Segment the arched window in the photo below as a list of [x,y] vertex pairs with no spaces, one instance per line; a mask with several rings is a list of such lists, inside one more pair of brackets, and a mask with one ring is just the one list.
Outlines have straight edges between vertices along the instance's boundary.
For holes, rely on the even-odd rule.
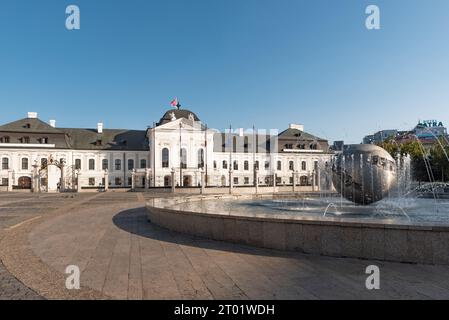
[[128,170],[130,171],[134,169],[134,160],[132,159],[128,159]]
[[41,158],[41,168],[46,168],[47,166],[48,162],[47,158]]
[[9,159],[5,157],[3,158],[2,159],[2,170],[8,170],[9,168]]
[[116,171],[120,171],[121,169],[121,161],[120,159],[116,159],[115,162],[115,169]]
[[93,159],[89,159],[89,170],[95,170],[95,160]]
[[81,159],[75,159],[75,169],[80,170],[81,170]]
[[27,158],[22,158],[22,170],[28,170],[29,168],[29,159]]
[[182,148],[181,151],[181,168],[186,169],[187,167],[187,150],[184,148]]
[[163,148],[162,151],[162,168],[168,168],[169,166],[169,152],[168,148]]
[[202,148],[198,150],[198,168],[204,168],[204,148],[203,150]]
[[270,167],[270,162],[269,161],[265,161],[265,165],[264,166],[265,170],[268,170]]
[[249,170],[249,163],[246,159],[246,161],[244,161],[244,170]]
[[102,170],[108,170],[109,168],[108,161],[107,159],[103,159],[102,162]]
[[140,167],[141,169],[145,169],[147,167],[147,163],[146,159],[141,159],[140,162]]
[[222,164],[222,168],[225,169],[227,169],[228,165],[227,167],[227,161],[225,160],[223,160]]

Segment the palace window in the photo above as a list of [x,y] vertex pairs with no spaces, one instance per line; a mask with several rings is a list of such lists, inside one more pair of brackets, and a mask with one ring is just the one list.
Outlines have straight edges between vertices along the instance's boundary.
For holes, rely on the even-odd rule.
[[48,142],[48,138],[47,137],[43,137],[39,139],[39,142],[42,144],[47,144]]
[[30,138],[27,136],[20,138],[19,141],[21,143],[27,144],[30,143]]
[[244,153],[248,153],[249,149],[249,140],[247,136],[245,136],[244,139]]
[[227,169],[228,168],[227,163],[227,162],[228,161],[224,160],[223,159],[222,166],[223,169]]
[[8,170],[9,168],[9,159],[5,157],[3,158],[2,159],[2,170]]
[[5,137],[0,137],[0,143],[9,143],[10,141],[10,140],[9,136],[3,136]]
[[169,152],[168,148],[163,148],[162,151],[162,168],[168,168],[169,166]]
[[48,164],[48,162],[47,158],[41,158],[41,168],[46,168]]
[[199,149],[198,152],[198,168],[204,168],[204,149]]
[[267,170],[270,168],[270,162],[269,161],[265,161],[264,167],[266,171]]
[[246,159],[246,161],[244,161],[244,169],[245,171],[249,170],[249,163]]
[[234,170],[238,170],[238,162],[236,159],[233,163],[233,168]]
[[217,169],[217,161],[214,160],[213,163],[213,168],[216,169]]
[[115,162],[115,169],[116,171],[120,171],[121,169],[121,161],[120,159],[116,159]]
[[89,186],[95,186],[95,178],[89,178]]
[[121,186],[122,184],[122,179],[120,177],[116,177],[115,180],[115,185],[117,186]]
[[307,168],[306,161],[302,161],[301,166],[301,168],[304,172]]
[[282,162],[281,161],[277,161],[277,170],[280,171],[282,170]]
[[95,160],[93,159],[89,159],[89,170],[95,170]]
[[244,177],[244,184],[247,185],[249,184],[249,177]]
[[236,153],[237,151],[237,138],[235,137],[233,137],[233,152]]
[[293,149],[293,144],[287,144],[285,145],[286,149]]
[[254,165],[254,169],[255,169],[259,170],[259,161],[255,161]]
[[187,167],[187,150],[184,148],[182,148],[181,151],[181,167],[182,169],[186,169]]
[[22,158],[22,170],[28,170],[29,166],[29,159],[27,158]]
[[289,161],[289,169],[290,171],[294,171],[294,162],[293,161]]
[[9,179],[7,178],[2,178],[1,181],[1,185],[4,186],[8,186],[9,184]]
[[234,177],[233,179],[233,183],[236,185],[240,184],[239,183],[239,178],[238,177]]
[[81,170],[81,159],[75,159],[75,169],[77,170]]
[[128,170],[130,171],[134,169],[134,160],[132,159],[128,159]]
[[108,170],[109,168],[109,166],[108,159],[103,159],[102,162],[102,170]]
[[147,167],[147,163],[146,159],[141,159],[140,162],[140,167],[141,169],[145,169]]

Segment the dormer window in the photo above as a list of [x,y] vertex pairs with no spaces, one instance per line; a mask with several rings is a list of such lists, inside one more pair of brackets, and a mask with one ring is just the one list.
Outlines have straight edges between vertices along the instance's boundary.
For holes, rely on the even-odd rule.
[[95,145],[98,146],[102,146],[102,141],[103,140],[99,139],[97,141],[96,139]]
[[47,137],[43,137],[39,139],[40,143],[43,144],[48,144],[48,138]]
[[20,143],[24,143],[25,144],[30,143],[30,138],[26,136],[27,137],[23,137],[19,139]]
[[8,143],[10,142],[10,138],[7,136],[3,136],[5,137],[0,137],[0,143]]
[[24,127],[28,129],[31,128],[31,124],[30,123],[26,123]]

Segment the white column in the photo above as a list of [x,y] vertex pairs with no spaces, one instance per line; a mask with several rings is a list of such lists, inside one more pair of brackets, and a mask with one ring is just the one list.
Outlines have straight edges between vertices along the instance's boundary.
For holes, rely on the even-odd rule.
[[276,173],[273,173],[273,193],[277,192],[276,191]]
[[13,191],[13,171],[11,170],[9,171],[8,172],[8,191]]
[[259,191],[259,179],[258,174],[258,170],[256,167],[255,172],[255,185],[256,195]]
[[64,192],[65,190],[65,177],[64,173],[65,168],[64,164],[61,164],[60,167],[61,174],[60,177],[61,181],[60,182],[60,192]]
[[229,194],[232,194],[233,184],[233,176],[232,174],[233,172],[231,167],[229,170]]
[[201,194],[204,194],[205,188],[205,174],[204,169],[201,169],[200,174],[201,172]]
[[150,170],[147,168],[146,167],[145,174],[145,189],[149,189],[150,185]]
[[104,190],[105,192],[108,191],[109,185],[109,174],[107,169],[105,169],[104,172]]
[[292,191],[295,192],[296,192],[296,180],[297,172],[293,171],[292,172]]
[[174,168],[172,168],[171,173],[171,192],[174,193],[175,193],[175,187],[176,189],[175,184],[176,186],[175,177],[175,172]]
[[134,191],[135,191],[136,187],[136,172],[134,168],[132,171],[132,181],[131,190]]
[[81,174],[79,171],[77,174],[77,191],[78,193],[81,192],[82,188],[81,190]]

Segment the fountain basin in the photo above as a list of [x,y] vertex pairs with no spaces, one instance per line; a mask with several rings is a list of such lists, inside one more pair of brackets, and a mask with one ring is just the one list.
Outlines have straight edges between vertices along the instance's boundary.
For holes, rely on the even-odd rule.
[[[309,216],[261,213],[256,210],[251,212],[215,210],[205,211],[202,205],[208,201],[216,203],[227,201],[254,201],[292,198],[291,195],[216,195],[179,197],[170,199],[164,198],[153,199],[147,203],[148,218],[152,223],[174,231],[216,240],[243,244],[272,249],[294,251],[327,256],[359,258],[401,262],[449,265],[449,224],[441,223],[435,224],[428,222],[396,221],[369,219]],[[183,207],[190,209],[184,211]],[[196,211],[190,208],[198,208]]]

